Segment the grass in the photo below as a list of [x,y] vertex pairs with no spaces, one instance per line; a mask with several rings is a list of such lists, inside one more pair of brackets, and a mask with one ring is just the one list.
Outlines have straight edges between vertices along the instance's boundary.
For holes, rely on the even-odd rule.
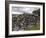
[[40,25],[32,25],[32,27],[28,27],[24,30],[28,30],[26,31],[31,30],[40,30]]
[[35,25],[37,26],[33,25],[31,29],[32,30],[40,30],[40,25]]

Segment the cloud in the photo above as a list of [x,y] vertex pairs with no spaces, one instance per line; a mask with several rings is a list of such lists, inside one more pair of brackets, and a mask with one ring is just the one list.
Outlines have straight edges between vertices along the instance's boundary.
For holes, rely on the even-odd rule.
[[37,10],[39,8],[27,7],[16,7],[18,8],[14,7],[12,10],[12,14],[16,14],[16,13],[20,14],[24,13],[28,13],[32,14],[32,11]]

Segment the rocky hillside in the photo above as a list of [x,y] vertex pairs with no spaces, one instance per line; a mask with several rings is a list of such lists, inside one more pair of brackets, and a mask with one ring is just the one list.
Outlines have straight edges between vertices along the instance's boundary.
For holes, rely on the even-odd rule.
[[12,31],[14,31],[25,30],[30,29],[31,30],[32,25],[38,26],[36,25],[39,24],[40,24],[40,9],[33,11],[33,14],[26,13],[17,15],[16,14],[12,14]]

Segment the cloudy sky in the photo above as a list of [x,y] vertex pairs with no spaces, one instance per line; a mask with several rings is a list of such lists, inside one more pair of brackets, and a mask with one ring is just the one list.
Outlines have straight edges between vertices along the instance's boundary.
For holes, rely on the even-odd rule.
[[32,11],[39,9],[40,8],[28,7],[12,7],[12,14],[19,14],[28,13],[32,14]]

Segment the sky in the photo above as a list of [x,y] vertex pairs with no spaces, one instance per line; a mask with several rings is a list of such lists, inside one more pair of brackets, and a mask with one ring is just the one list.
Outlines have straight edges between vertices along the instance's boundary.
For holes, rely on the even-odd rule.
[[32,14],[33,11],[38,9],[40,8],[28,7],[12,7],[12,14],[19,14],[28,13]]

